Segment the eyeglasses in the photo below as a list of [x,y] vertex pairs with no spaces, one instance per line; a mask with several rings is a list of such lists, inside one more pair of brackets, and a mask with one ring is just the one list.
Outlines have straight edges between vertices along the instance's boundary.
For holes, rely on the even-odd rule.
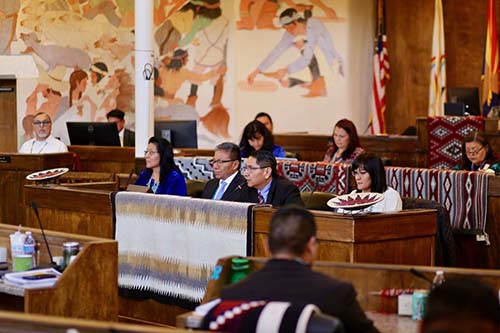
[[144,156],[151,155],[152,155],[154,154],[159,152],[155,151],[151,151],[145,150],[144,152]]
[[477,155],[483,148],[484,150],[484,146],[480,147],[482,148],[477,149],[473,149],[467,150],[466,148],[466,154],[469,155]]
[[270,167],[268,166],[262,166],[264,167],[256,166],[246,166],[241,168],[241,171],[244,172],[247,170],[250,172],[252,172],[259,169],[264,169]]
[[39,127],[43,125],[43,126],[47,126],[51,124],[51,121],[47,120],[43,121],[34,121],[33,124],[35,126],[39,126]]
[[219,166],[224,163],[233,162],[231,161],[236,161],[237,159],[222,160],[218,160],[212,159],[209,162],[210,166],[214,167],[212,166],[216,165]]

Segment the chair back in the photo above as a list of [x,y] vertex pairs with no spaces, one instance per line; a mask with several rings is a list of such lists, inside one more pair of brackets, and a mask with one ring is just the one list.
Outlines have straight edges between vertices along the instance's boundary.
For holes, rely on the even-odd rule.
[[333,210],[327,204],[328,201],[337,196],[333,193],[325,192],[306,192],[308,191],[300,193],[302,201],[304,202],[306,209],[314,210],[327,211]]

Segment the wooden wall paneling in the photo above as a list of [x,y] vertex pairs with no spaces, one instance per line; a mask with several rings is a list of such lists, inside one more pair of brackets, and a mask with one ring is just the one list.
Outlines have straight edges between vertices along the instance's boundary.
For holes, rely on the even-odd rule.
[[14,153],[17,152],[17,114],[16,91],[16,78],[6,78],[2,77],[0,80],[0,87],[7,90],[5,91],[0,91],[0,151],[5,152],[10,152]]
[[[386,0],[386,27],[388,39],[387,43],[390,65],[390,79],[386,85],[386,118],[387,132],[395,134],[401,133],[409,126],[415,126],[415,120],[417,116],[423,116],[427,115],[429,92],[430,68],[430,61],[432,45],[432,35],[434,12],[434,0],[408,1]],[[467,1],[454,1],[462,3]]]
[[134,166],[135,151],[135,147],[110,147],[88,146],[69,146],[68,150],[78,156],[80,160],[82,168],[82,171],[95,172],[124,173],[129,173]]

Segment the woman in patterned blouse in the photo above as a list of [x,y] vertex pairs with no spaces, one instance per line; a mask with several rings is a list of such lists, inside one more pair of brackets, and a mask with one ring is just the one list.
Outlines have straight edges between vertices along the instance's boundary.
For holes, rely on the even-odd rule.
[[354,159],[359,155],[364,152],[360,145],[359,139],[356,128],[352,121],[345,119],[341,119],[335,125],[332,136],[333,138],[333,143],[328,149],[322,162],[339,163],[344,163],[351,164]]

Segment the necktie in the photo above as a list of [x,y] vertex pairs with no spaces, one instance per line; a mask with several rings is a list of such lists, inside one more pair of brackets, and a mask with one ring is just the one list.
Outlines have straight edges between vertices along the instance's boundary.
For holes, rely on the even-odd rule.
[[258,203],[260,204],[264,204],[265,202],[263,195],[259,192],[258,193]]
[[226,185],[227,185],[225,181],[221,181],[218,188],[216,195],[214,196],[214,200],[220,200],[222,197],[225,191]]

